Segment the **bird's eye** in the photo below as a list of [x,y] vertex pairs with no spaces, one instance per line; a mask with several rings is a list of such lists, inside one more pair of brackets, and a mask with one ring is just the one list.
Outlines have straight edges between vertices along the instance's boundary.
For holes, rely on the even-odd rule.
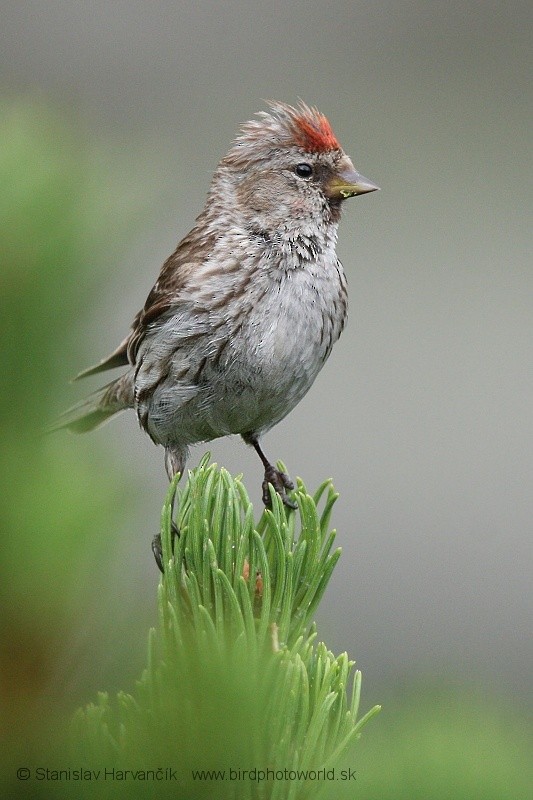
[[295,170],[297,175],[303,178],[310,178],[313,173],[313,169],[311,165],[307,163],[301,163],[296,165]]

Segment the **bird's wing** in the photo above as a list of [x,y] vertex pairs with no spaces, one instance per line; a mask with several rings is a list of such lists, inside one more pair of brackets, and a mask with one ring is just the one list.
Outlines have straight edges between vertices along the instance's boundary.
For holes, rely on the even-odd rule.
[[138,348],[149,326],[179,301],[180,291],[195,268],[205,260],[213,246],[215,236],[202,233],[202,215],[200,215],[194,228],[178,245],[176,249],[162,266],[158,279],[149,294],[142,310],[136,315],[129,334],[111,354],[95,365],[84,370],[76,376],[76,380],[107,370],[135,363]]
[[129,334],[113,352],[98,363],[82,371],[74,377],[75,381],[106,370],[120,367],[128,364],[127,348],[130,337]]
[[188,235],[181,241],[175,251],[162,266],[158,279],[150,292],[143,308],[135,318],[130,335],[127,342],[127,355],[130,363],[135,364],[138,348],[150,326],[164,314],[179,304],[183,289],[192,274],[196,272],[206,260],[212,251],[216,238],[215,234],[210,232],[206,234],[203,219],[205,212],[198,219],[196,225]]

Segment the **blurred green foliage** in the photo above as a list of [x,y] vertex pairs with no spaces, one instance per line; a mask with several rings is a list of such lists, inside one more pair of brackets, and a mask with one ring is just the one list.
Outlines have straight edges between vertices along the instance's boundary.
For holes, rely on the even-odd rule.
[[338,794],[339,798],[363,797],[367,800],[472,800],[477,797],[486,800],[526,800],[531,797],[533,782],[533,738],[530,718],[526,710],[504,704],[493,687],[433,688],[411,686],[406,692],[404,687],[398,689],[398,699],[384,704],[384,710],[376,722],[372,737],[363,737],[351,762],[357,770],[357,779],[350,792],[347,788]]
[[103,162],[97,148],[86,139],[80,128],[40,102],[22,99],[0,102],[0,337],[2,356],[0,391],[0,519],[1,539],[0,700],[2,704],[1,724],[10,747],[25,753],[50,715],[58,712],[58,697],[50,695],[51,680],[60,665],[65,634],[75,629],[82,610],[78,603],[102,552],[103,540],[118,524],[119,502],[125,490],[119,469],[114,471],[115,481],[107,480],[108,469],[102,469],[103,454],[95,443],[81,452],[65,437],[45,435],[45,428],[59,408],[69,403],[65,361],[69,352],[71,333],[83,311],[106,240],[108,207],[99,188]]

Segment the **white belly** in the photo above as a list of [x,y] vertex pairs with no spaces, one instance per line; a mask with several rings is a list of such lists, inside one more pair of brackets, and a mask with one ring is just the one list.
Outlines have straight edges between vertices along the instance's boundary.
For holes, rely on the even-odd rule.
[[[160,381],[148,403],[148,429],[153,438],[163,444],[205,441],[232,433],[262,433],[280,421],[300,401],[312,384],[342,329],[345,306],[344,277],[335,263],[330,268],[317,264],[282,274],[280,280],[256,285],[238,310],[211,333],[201,337],[191,346],[185,342],[171,351],[172,367],[167,380]],[[146,354],[144,367],[139,373],[139,380],[151,381],[150,351],[159,353],[153,361],[154,367],[161,358],[162,345],[155,347],[153,342]],[[158,338],[166,344],[184,325],[183,319],[168,320],[167,335],[159,333]],[[214,357],[224,342],[223,353],[219,358]],[[188,329],[194,329],[194,322],[188,321]]]

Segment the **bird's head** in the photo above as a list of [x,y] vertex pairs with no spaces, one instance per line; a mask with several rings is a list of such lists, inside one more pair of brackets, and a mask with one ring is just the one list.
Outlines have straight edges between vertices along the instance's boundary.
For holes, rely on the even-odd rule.
[[319,224],[337,223],[342,203],[348,198],[375,191],[378,187],[359,173],[340,145],[327,118],[316,109],[301,102],[296,108],[280,102],[271,102],[267,112],[260,112],[256,118],[244,124],[234,144],[219,166],[231,183],[238,203],[246,218],[254,218],[258,226],[273,231],[281,225],[288,226],[307,225],[313,220]]

